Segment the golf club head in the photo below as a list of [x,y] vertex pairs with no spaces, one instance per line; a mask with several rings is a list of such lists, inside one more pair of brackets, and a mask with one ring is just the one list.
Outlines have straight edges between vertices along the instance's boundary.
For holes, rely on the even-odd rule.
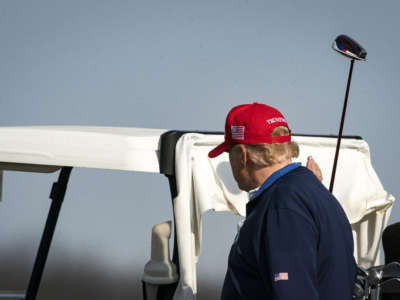
[[388,264],[384,265],[383,270],[383,277],[386,278],[400,278],[400,263],[395,261]]
[[378,286],[378,285],[383,277],[383,271],[378,268],[373,268],[373,267],[368,270],[368,278],[367,278],[370,285],[370,286],[374,287]]
[[365,49],[359,44],[355,41],[349,37],[345,35],[339,35],[335,40],[332,45],[332,48],[336,51],[345,56],[351,59],[365,61],[367,53]]
[[[398,278],[393,278],[388,280],[387,280],[382,283],[382,289],[383,293],[391,294],[395,294],[399,297],[400,297],[400,279]],[[400,299],[399,298],[395,298],[398,299]]]

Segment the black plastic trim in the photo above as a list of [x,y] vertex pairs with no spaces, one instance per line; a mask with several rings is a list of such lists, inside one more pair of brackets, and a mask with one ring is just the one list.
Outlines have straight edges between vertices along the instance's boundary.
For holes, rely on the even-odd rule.
[[176,145],[180,137],[184,134],[189,133],[212,134],[218,135],[219,134],[224,134],[223,132],[203,131],[190,131],[172,130],[168,131],[161,135],[160,154],[160,173],[167,175],[175,175],[175,151]]

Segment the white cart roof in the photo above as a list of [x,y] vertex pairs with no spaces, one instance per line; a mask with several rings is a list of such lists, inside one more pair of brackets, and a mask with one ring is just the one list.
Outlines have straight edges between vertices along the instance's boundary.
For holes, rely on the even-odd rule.
[[159,173],[159,158],[158,154],[160,135],[166,131],[165,129],[155,129],[112,127],[57,126],[23,126],[19,127],[0,127],[0,169],[21,170],[43,172],[52,172],[63,166],[96,168],[152,172]]

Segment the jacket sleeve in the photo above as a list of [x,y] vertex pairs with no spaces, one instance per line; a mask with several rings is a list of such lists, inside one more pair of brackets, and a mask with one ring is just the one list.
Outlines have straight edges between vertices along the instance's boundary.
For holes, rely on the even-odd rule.
[[310,300],[319,299],[318,290],[317,258],[318,238],[318,234],[317,229],[312,219],[309,219],[293,210],[292,209],[272,209],[267,215],[264,231],[265,236],[260,251],[260,271],[265,284],[270,285],[274,300],[292,300],[305,299]]

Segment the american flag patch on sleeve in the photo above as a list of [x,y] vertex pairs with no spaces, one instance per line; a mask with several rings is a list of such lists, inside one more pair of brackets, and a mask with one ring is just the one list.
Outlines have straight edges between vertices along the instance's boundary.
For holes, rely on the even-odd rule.
[[289,280],[289,277],[287,272],[281,272],[279,273],[275,273],[274,276],[274,282],[275,282],[283,280]]
[[245,127],[243,126],[231,126],[231,131],[232,139],[240,140],[244,140],[244,131]]

